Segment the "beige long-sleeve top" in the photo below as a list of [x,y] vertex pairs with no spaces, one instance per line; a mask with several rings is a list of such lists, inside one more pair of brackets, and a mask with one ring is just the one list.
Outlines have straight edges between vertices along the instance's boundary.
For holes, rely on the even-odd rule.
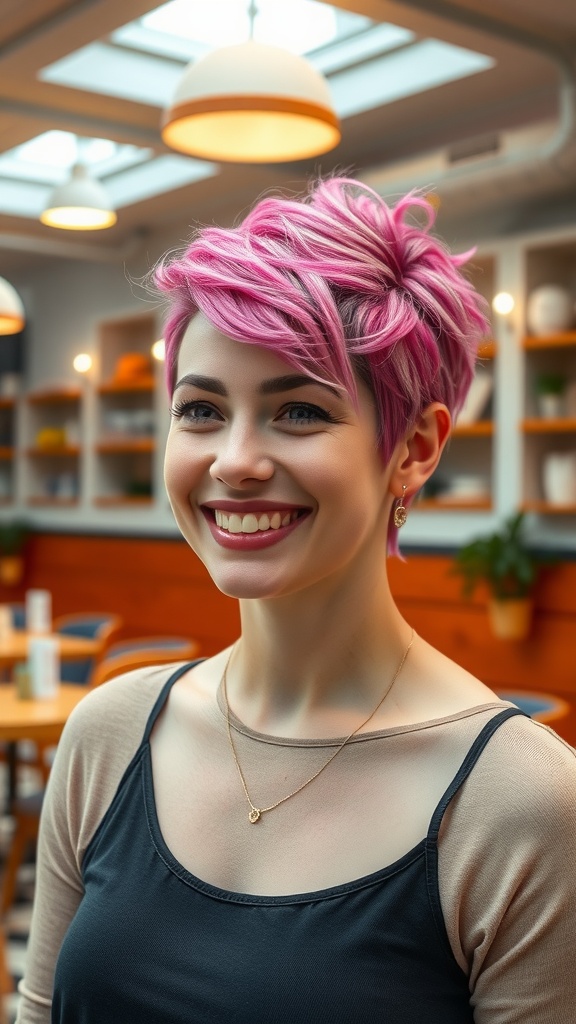
[[[500,726],[444,817],[439,842],[439,878],[442,909],[454,957],[468,976],[476,1024],[573,1024],[576,1020],[576,753],[551,730],[519,716]],[[428,819],[481,728],[503,707],[502,703],[485,704],[441,719],[359,735],[299,798],[286,802],[267,833],[249,825],[231,760],[222,708],[215,701],[210,744],[203,750],[204,722],[196,740],[213,773],[222,763],[223,784],[240,810],[215,823],[217,849],[225,845],[235,852],[229,863],[266,857],[272,874],[261,873],[260,892],[275,893],[277,867],[288,844],[291,851],[282,892],[306,891],[347,881],[393,862],[424,836]],[[92,692],[75,710],[61,739],[45,802],[38,853],[37,890],[18,1024],[48,1024],[54,971],[62,940],[83,896],[82,857],[113,799],[122,776],[140,744],[150,712],[171,670],[163,668],[131,673]],[[252,732],[232,717],[236,747],[254,790],[266,798],[267,788],[282,779],[304,778],[323,762],[335,741],[281,741]],[[189,829],[180,835],[173,811],[179,805],[181,820],[187,818],[188,794],[204,787],[208,777],[216,792],[219,780],[209,773],[179,790],[174,804],[159,807],[159,819],[171,852],[206,881],[233,887],[226,865],[212,865],[199,831],[194,850]],[[322,817],[322,828],[298,830],[299,821],[319,819],[328,803],[333,812]],[[250,842],[258,844],[251,859]]]

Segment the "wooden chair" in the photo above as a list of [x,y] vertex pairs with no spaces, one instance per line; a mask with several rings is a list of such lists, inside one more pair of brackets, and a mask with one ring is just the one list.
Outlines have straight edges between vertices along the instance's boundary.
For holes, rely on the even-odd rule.
[[8,967],[5,933],[0,923],[0,1024],[7,1024],[7,1018],[4,1012],[4,1000],[13,990],[13,982]]
[[197,641],[178,637],[143,637],[119,642],[111,646],[96,668],[91,680],[91,687],[98,686],[112,678],[126,672],[139,668],[193,660],[199,654],[200,646]]
[[98,652],[91,658],[75,661],[63,661],[61,665],[61,679],[65,682],[72,682],[84,685],[90,685],[91,677],[99,662],[106,652],[112,641],[123,625],[123,621],[121,617],[115,614],[106,612],[85,612],[58,616],[53,623],[53,632],[66,635],[90,638],[98,640]]
[[[114,645],[96,667],[91,679],[90,687],[94,688],[123,673],[142,667],[190,661],[196,657],[200,646],[197,641],[178,637],[144,637],[125,641]],[[0,900],[0,915],[7,913],[14,901],[16,890],[18,872],[28,849],[37,840],[44,789],[30,795],[16,799],[13,807],[14,831],[6,862]]]

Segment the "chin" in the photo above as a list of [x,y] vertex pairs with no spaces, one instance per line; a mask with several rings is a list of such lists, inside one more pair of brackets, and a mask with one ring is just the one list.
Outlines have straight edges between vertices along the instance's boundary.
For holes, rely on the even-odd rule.
[[215,585],[219,591],[229,597],[239,600],[262,600],[277,597],[284,592],[284,588],[274,584],[264,570],[258,573],[234,572],[211,572],[208,565],[208,570]]

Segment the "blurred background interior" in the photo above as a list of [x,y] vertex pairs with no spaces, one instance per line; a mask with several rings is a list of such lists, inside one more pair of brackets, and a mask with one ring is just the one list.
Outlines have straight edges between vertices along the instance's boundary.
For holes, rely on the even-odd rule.
[[[21,972],[33,882],[33,847],[52,748],[77,695],[133,664],[208,656],[235,638],[239,627],[235,603],[216,592],[201,565],[177,534],[161,479],[167,421],[160,311],[138,283],[162,252],[182,245],[196,222],[232,224],[266,188],[300,191],[316,172],[351,172],[389,199],[417,186],[438,208],[437,228],[454,248],[478,247],[468,272],[490,305],[492,321],[471,393],[440,465],[401,532],[406,561],[393,560],[389,570],[399,605],[420,634],[574,743],[576,739],[576,674],[573,644],[576,612],[576,7],[572,0],[340,0],[333,5],[313,0],[173,0],[160,6],[147,0],[0,0],[0,809],[1,917],[9,939],[7,955],[0,936],[0,988],[14,1014],[13,980]],[[30,673],[26,659],[26,593],[45,591],[61,686],[44,730],[31,723]],[[501,619],[502,610],[519,615],[511,625]]]

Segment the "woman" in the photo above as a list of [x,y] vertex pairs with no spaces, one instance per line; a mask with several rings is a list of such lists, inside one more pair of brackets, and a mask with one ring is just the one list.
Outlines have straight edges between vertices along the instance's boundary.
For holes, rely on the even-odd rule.
[[[23,1024],[182,1024],[192,1022],[384,1022],[388,1024],[558,1024],[573,1019],[576,991],[572,961],[576,910],[570,864],[576,837],[576,772],[573,751],[415,635],[393,602],[386,575],[386,549],[393,551],[411,500],[433,472],[471,379],[477,342],[485,329],[480,300],[458,269],[461,262],[429,234],[433,211],[423,199],[408,196],[391,209],[378,196],[351,180],[321,181],[302,201],[266,197],[236,229],[206,228],[181,255],[160,265],[155,279],[171,303],[166,334],[172,417],[166,456],[166,485],[179,528],[223,592],[240,600],[242,633],[231,649],[194,665],[132,673],[89,694],[71,720],[61,741],[46,800],[39,853],[37,898],[19,1021]],[[425,227],[408,221],[412,209],[428,217]]]

